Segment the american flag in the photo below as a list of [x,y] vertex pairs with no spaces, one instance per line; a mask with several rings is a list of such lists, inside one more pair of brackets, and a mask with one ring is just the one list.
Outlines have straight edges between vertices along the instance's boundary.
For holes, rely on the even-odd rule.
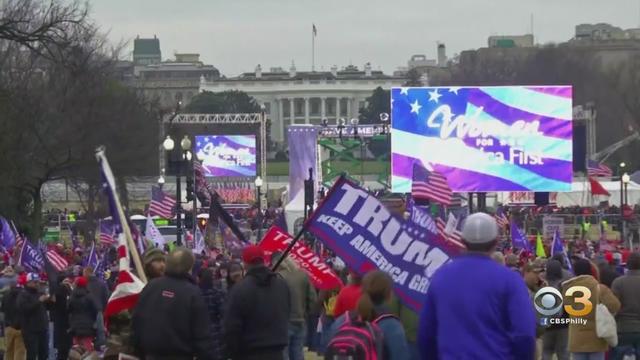
[[447,182],[446,178],[436,171],[429,171],[424,167],[418,163],[414,163],[413,168],[413,173],[411,194],[415,199],[432,200],[447,206],[451,205],[452,201],[453,193]]
[[496,222],[501,229],[503,229],[510,225],[509,224],[509,219],[506,214],[503,207],[499,206],[496,211],[495,218]]
[[164,218],[169,219],[173,217],[173,211],[176,205],[176,200],[165,193],[157,186],[152,186],[152,194],[151,201],[149,207],[149,215],[152,216],[156,215]]
[[612,177],[613,173],[611,169],[607,166],[606,165],[593,160],[588,160],[587,163],[587,168],[588,176],[595,177]]
[[16,227],[13,221],[12,220],[11,224],[13,231],[15,235],[15,242],[14,249],[22,249],[22,244],[23,246],[24,239],[20,233],[18,232]]
[[46,255],[47,259],[54,268],[59,272],[61,272],[65,270],[69,265],[66,259],[59,254],[53,249],[50,249],[46,251]]
[[467,248],[462,241],[462,234],[459,230],[455,229],[449,234],[445,231],[446,227],[446,222],[440,216],[436,220],[436,224],[438,231],[439,235],[447,241],[453,244],[458,247],[463,248]]
[[115,288],[108,301],[104,313],[104,318],[108,321],[109,317],[125,310],[132,310],[136,305],[139,295],[145,284],[130,271],[130,264],[129,251],[126,238],[122,232],[122,222],[127,220],[119,217],[123,212],[117,197],[117,192],[115,186],[115,180],[113,174],[103,151],[99,150],[96,155],[101,169],[101,177],[103,180],[103,186],[109,202],[109,207],[117,234],[118,243],[117,250],[119,270]]
[[100,220],[99,224],[100,228],[100,241],[102,244],[110,246],[116,243],[116,241],[114,237],[114,231],[112,222],[108,220]]

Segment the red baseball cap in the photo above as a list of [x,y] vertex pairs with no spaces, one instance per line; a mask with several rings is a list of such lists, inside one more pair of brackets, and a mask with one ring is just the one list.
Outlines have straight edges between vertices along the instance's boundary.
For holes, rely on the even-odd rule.
[[88,281],[86,277],[82,276],[76,279],[76,286],[82,288],[86,288],[88,283]]
[[260,247],[255,245],[251,245],[246,247],[243,251],[242,255],[242,259],[245,263],[250,264],[257,263],[259,259],[262,264],[265,260],[265,255],[264,250]]

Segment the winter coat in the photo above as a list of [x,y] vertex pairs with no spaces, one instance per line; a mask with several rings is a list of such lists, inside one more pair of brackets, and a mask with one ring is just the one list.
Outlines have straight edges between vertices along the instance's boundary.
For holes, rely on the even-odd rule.
[[102,312],[105,308],[109,298],[109,291],[106,285],[103,281],[99,279],[95,276],[90,276],[88,279],[87,289],[89,293],[95,304],[98,311]]
[[612,290],[621,302],[621,309],[616,315],[618,333],[640,332],[640,270],[630,270],[627,274],[616,279],[613,283]]
[[[375,306],[374,311],[376,319],[384,315],[393,315],[383,318],[376,322],[382,333],[383,337],[383,353],[380,358],[383,360],[401,360],[410,359],[410,352],[407,339],[404,328],[401,322],[392,312],[386,304]],[[328,330],[328,337],[329,341],[333,338],[344,324],[346,320],[346,315],[355,316],[355,311],[350,311],[344,313],[333,322]]]
[[225,353],[222,330],[222,321],[224,313],[224,305],[226,293],[219,289],[214,287],[202,288],[202,294],[209,313],[210,331],[213,341],[213,359],[224,359],[224,355]]
[[[620,303],[611,290],[604,285],[598,283],[598,282],[592,275],[580,275],[564,282],[562,285],[563,291],[563,295],[570,287],[577,286],[583,286],[587,288],[591,291],[591,296],[589,300],[593,306],[592,312],[582,318],[586,319],[586,324],[569,324],[569,331],[568,350],[571,352],[585,352],[590,353],[607,351],[608,345],[605,340],[597,337],[596,332],[595,313],[596,315],[596,304],[603,303],[614,316],[620,308]],[[572,319],[574,317],[569,314]]]
[[200,359],[214,359],[212,347],[213,341],[210,332],[209,316],[205,302],[200,289],[193,283],[188,275],[168,275],[152,280],[144,288],[140,295],[132,316],[132,343],[139,355],[162,357],[191,357],[196,356]]
[[70,330],[72,335],[80,337],[95,336],[96,332],[95,325],[98,311],[94,302],[87,289],[83,288],[74,289],[68,302]]
[[481,254],[467,253],[456,258],[439,268],[432,278],[420,318],[417,342],[421,351],[423,360],[448,359],[529,359],[534,357],[536,321],[534,307],[522,277],[512,270],[497,263],[488,256]]
[[41,294],[35,289],[27,288],[19,294],[17,304],[21,319],[21,328],[23,333],[32,332],[41,332],[47,330],[49,321],[44,303],[39,300]]
[[228,354],[233,360],[248,358],[267,352],[282,350],[288,345],[288,328],[291,308],[289,288],[285,280],[264,266],[258,266],[249,269],[244,279],[235,285],[229,294],[227,301],[227,310],[223,321],[223,325]]
[[296,269],[286,270],[283,269],[278,272],[284,279],[289,287],[290,293],[291,312],[290,317],[290,323],[301,324],[305,323],[307,315],[309,314],[316,301],[317,296],[308,276],[304,271]]
[[6,326],[14,328],[19,330],[21,326],[20,312],[18,310],[18,298],[20,293],[24,291],[22,288],[16,287],[15,285],[3,296],[1,306],[1,310],[4,314],[4,322]]
[[52,305],[50,313],[51,319],[54,325],[54,331],[53,335],[54,339],[54,344],[56,348],[71,348],[71,336],[69,332],[70,325],[69,324],[68,301],[71,294],[71,290],[69,286],[61,284],[55,288],[55,301]]

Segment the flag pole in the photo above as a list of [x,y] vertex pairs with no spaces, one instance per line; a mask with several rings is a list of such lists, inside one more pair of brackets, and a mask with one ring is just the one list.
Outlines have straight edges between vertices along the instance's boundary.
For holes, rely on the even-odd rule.
[[312,72],[315,72],[315,39],[316,33],[315,24],[312,24]]
[[[114,200],[116,209],[121,222],[123,232],[130,251],[132,255],[137,274],[142,282],[147,283],[147,279],[141,261],[140,256],[134,243],[128,223],[121,205],[119,196],[115,188],[115,184],[113,184]],[[105,162],[107,163],[101,166],[104,168],[108,168],[111,172],[103,147],[97,148],[96,154],[100,163]]]
[[277,272],[276,271],[280,265],[288,255],[297,242],[302,236],[306,230],[306,226],[303,226],[303,227],[296,235],[280,257],[272,269],[273,272]]

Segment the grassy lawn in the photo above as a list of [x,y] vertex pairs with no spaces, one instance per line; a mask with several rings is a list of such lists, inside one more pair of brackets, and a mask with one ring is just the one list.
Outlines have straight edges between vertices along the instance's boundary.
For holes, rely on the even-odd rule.
[[[360,175],[362,172],[364,175],[375,174],[379,174],[388,171],[383,163],[372,161],[367,161],[363,163],[362,170],[360,165],[354,166],[348,162],[338,162],[331,162],[332,169],[336,171],[345,171],[352,175]],[[288,176],[289,172],[289,162],[267,162],[267,176]]]

